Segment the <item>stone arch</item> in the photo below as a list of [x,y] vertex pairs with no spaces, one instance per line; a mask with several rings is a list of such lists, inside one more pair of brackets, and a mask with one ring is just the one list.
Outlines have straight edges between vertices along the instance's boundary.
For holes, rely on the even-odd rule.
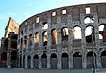
[[1,57],[1,65],[2,67],[6,67],[7,59],[7,53],[6,52],[2,52]]
[[44,52],[41,57],[42,67],[43,68],[47,68],[47,56]]
[[[81,27],[79,25],[75,25],[72,30],[72,33],[73,33],[73,40],[76,40],[76,39],[82,39],[82,37],[81,37]],[[79,33],[79,34],[78,33]],[[77,34],[78,34],[78,35]]]
[[30,47],[32,44],[32,34],[30,34],[28,38],[29,38],[29,43],[28,41]]
[[81,40],[82,38],[81,34],[81,30],[80,26],[76,25],[77,26],[74,26],[72,30],[73,38],[73,47],[81,47]]
[[34,69],[38,69],[39,67],[39,57],[36,53],[33,58],[33,61]]
[[80,52],[75,52],[73,55],[73,68],[77,69],[81,69],[82,67],[82,56]]
[[34,41],[35,45],[37,43],[39,43],[39,32],[36,32],[34,36]]
[[101,64],[102,68],[106,68],[106,50],[104,50],[103,52],[102,50],[101,57]]
[[92,25],[88,25],[89,26],[86,26],[85,30],[85,34],[86,42],[88,43],[87,46],[90,42],[91,43],[95,41],[95,35],[94,31],[95,33],[94,26]]
[[14,35],[10,38],[13,39],[17,39],[18,38],[17,35]]
[[47,31],[44,31],[42,34],[42,36],[43,46],[46,46],[47,44],[47,40],[48,42],[47,37]]
[[24,36],[24,46],[22,47],[26,48],[27,44],[27,36]]
[[52,44],[57,44],[57,30],[56,29],[52,29],[51,32],[51,38]]
[[[87,68],[93,68],[94,62],[95,64],[96,66],[96,55],[93,51],[91,51],[87,53]],[[95,61],[94,61],[94,60],[95,60]]]
[[17,35],[13,35],[11,38],[11,48],[17,49]]
[[48,25],[47,22],[44,22],[42,25],[42,29],[48,29]]
[[61,57],[61,65],[62,69],[68,69],[69,67],[69,57],[67,53],[63,53]]
[[86,16],[84,19],[84,23],[87,24],[94,23],[94,19],[93,16]]
[[63,27],[61,30],[61,35],[62,41],[68,41],[68,37],[69,33],[68,32],[68,28],[67,27]]
[[31,68],[31,56],[29,54],[27,57],[27,68]]
[[50,60],[51,68],[52,69],[57,69],[57,56],[55,53],[51,54]]
[[21,32],[21,38],[23,35],[23,29]]
[[11,66],[12,68],[16,68],[17,66],[17,52],[16,51],[12,51],[11,54]]
[[6,38],[4,42],[4,44],[3,49],[6,50],[8,49],[8,38]]
[[99,34],[99,38],[101,41],[99,42],[106,42],[106,36],[105,38],[106,34],[106,30],[105,32],[106,28],[106,24],[101,24],[98,26]]

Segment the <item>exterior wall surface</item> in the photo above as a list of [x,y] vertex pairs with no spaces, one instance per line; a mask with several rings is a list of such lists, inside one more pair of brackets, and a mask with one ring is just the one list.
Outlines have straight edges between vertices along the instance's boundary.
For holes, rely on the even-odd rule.
[[[100,25],[104,25],[104,29],[105,27],[106,21],[106,3],[96,3],[94,4],[87,4],[70,6],[54,9],[37,14],[25,20],[19,27],[19,31],[17,43],[18,43],[17,49],[18,47],[20,65],[19,66],[26,68],[44,68],[51,69],[49,68],[62,69],[81,68],[92,68],[92,67],[93,54],[95,56],[96,66],[97,68],[101,68],[102,67],[101,62],[101,55],[106,49],[106,42],[102,40],[105,40],[105,33],[106,33],[105,29],[101,32],[98,29]],[[75,38],[74,33],[75,31],[72,29],[77,26],[80,27],[81,31],[81,39],[73,39]],[[92,26],[94,29],[91,34],[92,35],[86,36],[85,32],[86,30],[86,29],[88,26]],[[84,22],[84,21],[87,17],[93,22],[87,23]],[[47,23],[48,27],[47,29],[42,29],[42,25]],[[102,34],[104,32],[103,38],[101,41],[99,38],[99,34]],[[68,31],[68,36],[63,29],[67,27]],[[86,8],[90,8],[90,13],[86,13]],[[92,42],[90,43],[87,42],[87,40],[89,41],[90,39],[91,37]],[[46,35],[46,41],[44,41],[44,35]],[[36,37],[35,33],[39,33],[38,37],[37,35]],[[35,41],[36,39],[40,41],[36,42]],[[45,42],[45,45],[43,45],[43,42]],[[78,60],[79,60],[79,62],[75,61]],[[63,33],[62,34],[62,29],[63,31]],[[43,33],[46,32],[46,34]],[[34,63],[36,62],[37,64]],[[54,63],[55,65],[52,64]],[[78,64],[78,68],[77,66]]]

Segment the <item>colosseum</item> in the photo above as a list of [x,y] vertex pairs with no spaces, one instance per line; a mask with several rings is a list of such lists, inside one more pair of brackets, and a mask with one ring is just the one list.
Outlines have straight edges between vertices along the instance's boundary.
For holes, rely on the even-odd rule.
[[106,68],[106,25],[106,3],[92,3],[90,4],[83,4],[79,5],[67,6],[50,10],[34,15],[30,17],[24,21],[22,23],[19,27],[19,31],[17,43],[18,47],[17,45],[19,56],[19,66],[22,67],[26,68],[43,69],[79,69],[92,68],[95,62],[96,68]]

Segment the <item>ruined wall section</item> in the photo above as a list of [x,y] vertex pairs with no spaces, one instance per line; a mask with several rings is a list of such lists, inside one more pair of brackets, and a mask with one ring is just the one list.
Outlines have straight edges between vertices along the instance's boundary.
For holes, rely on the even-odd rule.
[[8,37],[8,34],[11,32],[15,32],[13,33],[18,34],[19,28],[19,24],[10,17],[7,25],[5,29],[5,36],[3,37]]

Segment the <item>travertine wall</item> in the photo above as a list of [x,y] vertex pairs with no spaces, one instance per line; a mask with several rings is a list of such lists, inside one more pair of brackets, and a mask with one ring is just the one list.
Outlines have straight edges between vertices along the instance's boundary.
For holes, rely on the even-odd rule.
[[[21,66],[27,68],[35,68],[34,65],[34,55],[38,55],[39,59],[39,64],[38,68],[46,68],[50,69],[52,64],[51,63],[51,54],[55,53],[57,56],[57,69],[66,68],[70,69],[71,68],[76,68],[75,62],[74,59],[74,54],[79,53],[81,58],[81,67],[79,68],[88,68],[88,58],[87,54],[90,52],[94,52],[96,55],[96,65],[98,68],[102,67],[101,62],[101,57],[100,57],[102,52],[105,51],[106,42],[101,41],[99,38],[99,33],[100,33],[98,28],[102,23],[105,27],[106,21],[106,3],[96,3],[94,4],[87,4],[70,6],[54,9],[37,14],[27,19],[20,25],[19,29],[18,40],[17,39],[18,43],[19,61],[21,60]],[[86,40],[85,31],[88,26],[93,26],[94,30],[94,38],[96,40],[91,43],[87,43]],[[79,40],[72,41],[74,37],[73,28],[77,26],[79,26],[81,29],[81,37],[83,37]],[[63,27],[68,29],[68,40],[62,41],[62,35],[61,35]],[[57,42],[58,43],[52,44],[52,34],[53,30],[56,30],[57,38]],[[62,56],[65,52],[65,55],[68,54],[67,61],[68,66],[67,67],[63,67],[64,64],[62,63],[64,55],[62,58]],[[47,45],[43,46],[43,33],[46,32],[47,32]],[[48,60],[46,61],[45,59],[45,64],[47,61],[47,66],[43,67],[43,63],[42,61],[43,57],[41,56],[45,53],[47,57],[44,57]],[[39,34],[39,43],[34,43],[35,37],[36,36],[34,36],[37,31]],[[91,23],[85,23],[84,20],[88,17],[95,22]],[[42,25],[43,23],[47,23],[48,25],[48,29],[42,29]],[[25,35],[27,38],[26,46],[25,48],[23,47],[25,43],[24,39]],[[86,8],[90,8],[90,12],[88,15],[86,12]],[[30,41],[29,37],[30,33],[32,36],[32,40]],[[53,11],[54,13],[55,11],[56,15],[52,16]],[[66,11],[66,13],[65,14],[61,13],[63,12]],[[105,33],[105,28],[104,31]],[[78,57],[77,55],[76,57]]]

